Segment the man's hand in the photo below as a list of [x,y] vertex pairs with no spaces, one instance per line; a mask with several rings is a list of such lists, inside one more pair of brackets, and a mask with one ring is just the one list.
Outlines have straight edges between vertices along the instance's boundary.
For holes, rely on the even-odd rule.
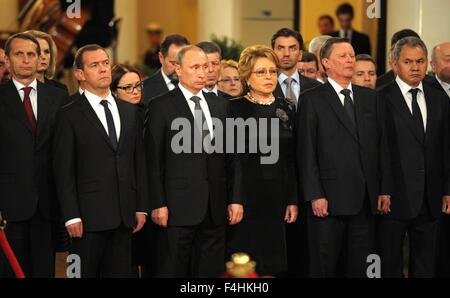
[[391,199],[390,201],[391,196],[389,195],[379,195],[378,198],[378,208],[377,208],[380,214],[385,215],[383,214],[387,214],[391,212],[390,206],[391,204]]
[[442,208],[442,212],[448,215],[450,215],[450,196],[444,196],[442,202],[443,200]]
[[161,207],[163,208],[154,209],[151,213],[152,221],[156,224],[163,227],[167,227],[167,224],[169,215],[169,211],[167,207]]
[[232,204],[228,205],[228,217],[229,223],[230,225],[234,225],[238,223],[242,220],[244,211],[243,206],[244,205],[238,204]]
[[135,233],[141,230],[144,225],[145,224],[147,215],[142,213],[136,213],[136,225],[133,230],[133,233]]
[[82,222],[77,222],[66,227],[69,235],[72,238],[82,238],[83,234],[83,227]]
[[328,202],[326,198],[321,198],[313,200],[312,199],[312,204],[311,202],[313,212],[316,217],[324,218],[328,216]]
[[298,206],[296,205],[290,205],[286,207],[285,217],[284,219],[288,224],[293,223],[297,220],[298,212]]

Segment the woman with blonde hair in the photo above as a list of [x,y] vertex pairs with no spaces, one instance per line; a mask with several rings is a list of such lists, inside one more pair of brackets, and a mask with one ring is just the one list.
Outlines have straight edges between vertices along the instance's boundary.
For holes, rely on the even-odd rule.
[[[244,199],[244,214],[242,222],[229,228],[227,238],[227,251],[229,255],[238,252],[248,253],[252,259],[256,261],[256,269],[259,274],[265,275],[282,276],[287,270],[286,224],[295,223],[298,213],[297,200],[297,182],[295,168],[295,148],[294,135],[295,107],[282,98],[276,98],[273,94],[278,82],[278,69],[279,61],[273,50],[265,46],[254,46],[246,48],[242,53],[239,62],[239,71],[241,80],[249,90],[247,94],[230,102],[230,113],[232,118],[241,118],[245,121],[256,122],[257,127],[247,129],[245,136],[245,153],[235,154],[234,159],[238,167],[237,181],[233,189],[232,197]],[[278,142],[279,146],[277,151],[278,157],[272,164],[261,164],[261,157],[270,155],[262,148],[258,148],[255,153],[250,152],[252,142],[274,145],[273,141]]]
[[60,83],[54,79],[55,74],[56,70],[57,48],[55,43],[52,37],[47,33],[41,31],[35,30],[31,30],[24,32],[34,36],[38,40],[41,50],[41,54],[39,58],[39,62],[37,70],[36,78],[41,82],[64,90],[68,93],[68,89],[65,85]]
[[232,99],[241,96],[243,91],[243,87],[239,77],[238,64],[236,61],[229,59],[231,60],[222,60],[220,67],[220,73],[219,77],[218,84],[219,95],[227,99]]

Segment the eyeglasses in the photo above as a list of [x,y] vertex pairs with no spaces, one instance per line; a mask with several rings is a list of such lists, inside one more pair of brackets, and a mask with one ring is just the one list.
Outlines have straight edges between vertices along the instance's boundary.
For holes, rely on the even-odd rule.
[[231,84],[232,82],[236,83],[240,82],[240,79],[238,78],[226,78],[218,81],[221,82],[225,84]]
[[270,70],[264,69],[259,69],[251,73],[255,73],[257,77],[266,77],[269,72],[270,76],[277,76],[278,74],[278,70],[276,69],[268,69]]
[[133,93],[135,89],[142,92],[143,84],[144,83],[140,82],[134,86],[132,85],[122,86],[118,86],[115,88],[123,90],[128,94],[132,94]]

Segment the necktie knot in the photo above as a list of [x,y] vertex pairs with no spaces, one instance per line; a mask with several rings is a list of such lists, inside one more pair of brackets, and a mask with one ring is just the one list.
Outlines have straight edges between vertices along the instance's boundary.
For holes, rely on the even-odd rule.
[[23,87],[22,89],[24,92],[26,97],[30,95],[30,94],[33,89],[32,87]]
[[348,96],[350,96],[351,92],[349,89],[344,89],[340,91],[340,93],[347,97]]
[[197,105],[198,103],[199,105],[199,103],[201,99],[201,98],[197,96],[193,96],[189,99],[192,101]]
[[292,78],[286,78],[284,81],[284,83],[288,86],[290,86],[295,80]]
[[179,81],[175,79],[171,79],[171,83],[176,87],[178,86]]
[[415,100],[413,99],[417,100],[417,95],[420,90],[421,89],[415,88],[411,89],[408,91],[412,94],[413,100]]
[[106,100],[102,100],[101,99],[100,104],[106,108],[108,108],[108,101]]

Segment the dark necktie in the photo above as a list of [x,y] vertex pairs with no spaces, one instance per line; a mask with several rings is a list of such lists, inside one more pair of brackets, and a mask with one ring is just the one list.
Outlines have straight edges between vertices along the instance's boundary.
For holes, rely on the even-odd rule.
[[178,85],[179,81],[176,79],[171,79],[171,83],[176,87],[174,88],[178,87]]
[[31,87],[25,87],[21,89],[24,91],[24,96],[23,103],[24,109],[27,115],[28,120],[31,126],[33,133],[37,132],[36,131],[36,120],[35,116],[33,112],[32,106],[30,98],[30,94],[33,88]]
[[421,136],[422,140],[422,142],[425,135],[424,126],[422,114],[419,106],[417,100],[417,96],[420,89],[416,88],[417,89],[412,89],[408,91],[412,94],[412,114],[414,121],[415,122],[420,136]]
[[107,123],[108,129],[108,133],[109,137],[114,149],[117,150],[118,143],[117,138],[117,136],[112,114],[108,106],[108,102],[107,100],[103,100],[100,102],[102,106],[103,105],[105,112]]
[[206,118],[200,104],[201,97],[194,96],[189,99],[195,103],[194,114],[194,118],[198,133],[199,132],[201,132],[201,137],[202,143],[205,139],[205,138],[209,136],[209,132],[208,128],[204,128],[204,121],[206,121]]
[[354,126],[355,125],[356,127],[356,124],[354,108],[353,102],[350,95],[351,91],[348,89],[344,89],[339,92],[345,96],[344,101],[344,108],[350,119]]

